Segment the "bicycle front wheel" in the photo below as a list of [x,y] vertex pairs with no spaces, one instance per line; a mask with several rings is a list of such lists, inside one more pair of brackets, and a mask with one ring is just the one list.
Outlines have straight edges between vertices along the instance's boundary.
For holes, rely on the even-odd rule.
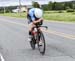
[[44,55],[45,53],[46,45],[44,36],[42,32],[41,31],[38,37],[40,38],[38,38],[39,40],[38,47],[41,54]]

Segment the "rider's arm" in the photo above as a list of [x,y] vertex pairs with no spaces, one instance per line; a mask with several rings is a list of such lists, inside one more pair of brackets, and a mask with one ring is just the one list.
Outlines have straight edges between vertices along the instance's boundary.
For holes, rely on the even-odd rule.
[[35,24],[41,21],[42,19],[41,18],[37,20],[35,20],[35,18],[32,14],[31,18],[33,23]]
[[35,24],[39,22],[43,21],[43,19],[41,18],[36,21],[33,21],[34,25]]

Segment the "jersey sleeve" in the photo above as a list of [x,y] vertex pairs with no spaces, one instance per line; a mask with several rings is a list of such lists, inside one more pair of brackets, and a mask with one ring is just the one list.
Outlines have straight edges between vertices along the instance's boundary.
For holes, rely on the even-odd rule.
[[30,17],[31,15],[31,20],[34,21],[35,20],[34,13],[34,9],[31,9],[29,12]]
[[35,19],[33,12],[30,16],[31,16],[31,20],[34,21]]

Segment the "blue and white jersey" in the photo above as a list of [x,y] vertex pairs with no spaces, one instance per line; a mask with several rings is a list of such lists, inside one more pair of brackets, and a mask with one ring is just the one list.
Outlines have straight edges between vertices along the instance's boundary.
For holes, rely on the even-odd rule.
[[[38,19],[40,19],[35,16],[35,11],[38,13],[36,13],[37,15],[40,11],[39,12],[35,10],[41,10],[38,8],[33,8],[29,10],[28,14],[29,16],[28,15],[29,22],[27,23],[30,23]],[[42,13],[41,12],[41,14],[42,14]]]
[[29,10],[29,16],[30,16],[32,21],[29,22],[31,22],[35,20],[35,18],[34,13],[36,8],[33,8]]
[[[30,18],[29,23],[35,21],[37,19],[39,19],[35,16],[34,12],[35,14],[35,10],[38,10],[40,8],[32,8],[31,10],[30,8],[28,15],[29,13],[29,20]],[[39,12],[38,11],[38,13],[39,13]]]

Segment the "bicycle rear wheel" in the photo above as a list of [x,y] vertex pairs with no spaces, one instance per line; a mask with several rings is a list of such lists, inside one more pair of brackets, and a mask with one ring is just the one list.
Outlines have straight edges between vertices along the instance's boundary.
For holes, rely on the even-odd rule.
[[[40,32],[40,35],[38,37],[39,42],[38,45],[39,51],[43,56],[45,53],[46,45],[44,36],[42,32]],[[40,44],[41,41],[41,46]]]

